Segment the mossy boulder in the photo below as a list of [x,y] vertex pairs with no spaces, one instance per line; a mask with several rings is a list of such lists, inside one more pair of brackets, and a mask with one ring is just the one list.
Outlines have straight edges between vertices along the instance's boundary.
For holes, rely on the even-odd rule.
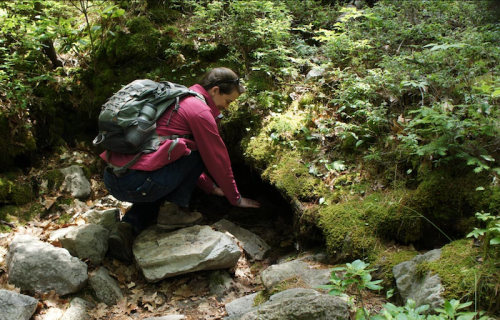
[[25,181],[21,181],[11,180],[4,177],[0,177],[0,203],[7,204],[12,204],[21,205],[27,203],[33,199],[34,195],[31,183]]
[[500,267],[497,262],[499,256],[495,255],[481,258],[481,252],[480,248],[474,246],[472,240],[466,239],[452,242],[442,248],[441,259],[432,262],[426,263],[423,268],[439,275],[443,285],[446,289],[443,294],[445,300],[455,299],[464,301],[467,300],[475,300],[478,304],[479,310],[492,310],[500,305],[500,298],[497,293],[498,287],[500,280]]
[[36,150],[36,144],[32,128],[29,128],[25,126],[9,122],[8,118],[4,114],[0,114],[0,150],[3,150],[0,154],[0,171],[6,171],[9,169],[13,168],[16,156],[27,155]]
[[128,62],[132,59],[150,59],[156,56],[159,48],[160,32],[146,16],[141,16],[130,19],[127,23],[128,33],[121,32],[111,39],[105,44],[107,56],[118,63],[123,63]]
[[364,198],[357,196],[341,203],[322,206],[319,212],[318,225],[325,235],[327,248],[331,256],[340,261],[364,258],[373,259],[385,241],[397,240],[402,243],[417,241],[423,236],[422,219],[406,208],[403,203],[399,202],[404,191],[397,190],[392,192],[379,192],[371,194]]

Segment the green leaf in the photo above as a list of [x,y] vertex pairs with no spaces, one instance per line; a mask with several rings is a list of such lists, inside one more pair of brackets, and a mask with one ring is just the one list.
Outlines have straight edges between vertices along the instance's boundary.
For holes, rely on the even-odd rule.
[[458,315],[457,320],[471,320],[475,318],[476,314],[476,312],[469,312],[467,313],[462,313],[459,317]]
[[445,301],[444,308],[445,311],[448,316],[452,318],[454,317],[456,308],[459,301],[453,299],[449,301]]
[[475,228],[475,230],[471,232],[466,236],[467,238],[472,237],[476,238],[476,239],[485,234],[488,230],[484,229],[481,229]]
[[111,18],[115,18],[120,17],[125,14],[125,10],[123,9],[119,9],[117,10],[112,14]]
[[101,29],[101,26],[100,25],[96,25],[92,27],[91,30],[92,31],[96,31]]
[[335,295],[335,296],[343,294],[341,293],[343,292],[337,289],[333,289],[331,290],[330,290],[328,294],[331,295]]
[[500,237],[497,237],[492,239],[491,238],[490,243],[491,245],[495,245],[500,244]]
[[379,290],[383,289],[383,287],[377,284],[374,283],[376,282],[370,282],[366,284],[366,286],[368,289],[375,290]]

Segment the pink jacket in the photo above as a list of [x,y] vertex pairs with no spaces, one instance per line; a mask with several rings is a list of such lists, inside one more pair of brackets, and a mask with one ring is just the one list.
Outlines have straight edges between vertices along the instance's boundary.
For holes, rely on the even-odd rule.
[[[191,150],[198,150],[208,171],[232,205],[238,204],[240,197],[234,178],[228,153],[225,145],[219,134],[217,122],[222,116],[208,92],[201,85],[194,85],[190,89],[203,95],[207,104],[195,97],[190,96],[181,100],[179,112],[173,112],[168,126],[166,125],[172,108],[167,109],[157,122],[157,132],[159,136],[182,135],[191,134],[195,141],[181,138],[169,156],[168,151],[170,143],[162,143],[157,151],[149,154],[145,154],[130,168],[135,170],[154,171],[186,155],[190,155]],[[108,161],[113,165],[123,166],[135,156],[131,155],[111,152]],[[216,186],[207,174],[203,173],[196,184],[207,193],[211,193]],[[106,161],[106,151],[99,155]]]

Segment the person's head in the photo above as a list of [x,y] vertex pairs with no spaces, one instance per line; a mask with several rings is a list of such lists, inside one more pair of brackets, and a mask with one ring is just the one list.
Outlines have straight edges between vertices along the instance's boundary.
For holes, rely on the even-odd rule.
[[237,74],[229,68],[220,67],[209,70],[202,79],[199,84],[210,94],[219,110],[226,110],[229,106],[229,104],[238,98],[245,90],[241,84]]

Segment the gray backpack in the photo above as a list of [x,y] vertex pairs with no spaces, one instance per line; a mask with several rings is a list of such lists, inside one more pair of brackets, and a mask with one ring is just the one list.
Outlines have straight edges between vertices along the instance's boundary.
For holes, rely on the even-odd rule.
[[156,132],[156,121],[171,105],[175,104],[171,111],[170,115],[179,109],[181,98],[191,95],[205,101],[202,95],[189,89],[184,86],[168,82],[157,82],[150,80],[144,79],[134,81],[124,87],[112,96],[103,106],[98,119],[99,133],[92,143],[96,146],[101,145],[107,152],[109,158],[109,151],[127,154],[136,154],[133,160],[122,167],[113,169],[117,173],[124,172],[137,161],[142,154],[155,152],[162,141],[173,137],[159,137]]

